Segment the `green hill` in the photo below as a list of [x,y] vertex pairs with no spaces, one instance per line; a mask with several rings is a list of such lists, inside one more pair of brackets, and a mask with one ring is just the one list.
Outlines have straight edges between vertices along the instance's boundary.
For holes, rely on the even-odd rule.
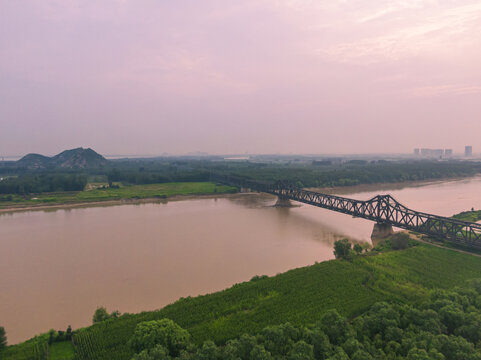
[[[481,258],[423,244],[407,249],[407,250],[355,257],[352,262],[335,260],[297,269],[272,277],[260,277],[213,294],[183,299],[160,310],[132,315],[127,315],[75,331],[74,337],[77,359],[130,359],[132,353],[127,344],[137,323],[148,320],[170,318],[191,333],[194,341],[199,344],[209,338],[220,344],[244,333],[257,333],[268,325],[282,324],[288,321],[294,324],[311,324],[317,322],[327,310],[336,309],[344,316],[352,318],[364,312],[372,305],[381,300],[404,303],[419,303],[426,299],[433,288],[449,288],[464,284],[468,280],[481,277]],[[19,353],[32,345],[25,344],[9,347],[3,359],[28,359]]]
[[97,168],[107,165],[107,161],[104,157],[93,150],[89,148],[85,149],[82,147],[64,151],[52,157],[48,157],[38,154],[28,154],[16,162],[18,166],[30,169],[40,169],[53,168],[74,169]]

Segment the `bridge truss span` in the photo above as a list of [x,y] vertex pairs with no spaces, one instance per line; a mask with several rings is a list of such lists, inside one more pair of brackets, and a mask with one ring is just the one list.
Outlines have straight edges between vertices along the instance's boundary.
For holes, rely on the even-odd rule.
[[278,182],[274,184],[264,184],[244,179],[236,179],[229,176],[215,179],[218,181],[275,195],[282,199],[287,199],[303,203],[373,221],[379,224],[386,224],[427,235],[439,239],[448,239],[454,243],[481,250],[481,224],[473,223],[412,210],[400,203],[390,195],[378,195],[368,200],[359,200],[302,189],[285,182]]

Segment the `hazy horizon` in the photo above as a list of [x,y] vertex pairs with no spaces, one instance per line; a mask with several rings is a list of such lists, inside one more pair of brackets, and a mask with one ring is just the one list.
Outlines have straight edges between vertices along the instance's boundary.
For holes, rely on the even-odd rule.
[[343,1],[323,3],[297,0],[193,1],[112,0],[108,1],[26,0],[1,3],[0,62],[0,156],[19,156],[34,152],[49,155],[80,146],[92,148],[102,154],[185,154],[199,151],[214,154],[408,154],[415,148],[452,148],[456,154],[462,154],[465,145],[472,145],[476,154],[481,147],[481,3],[469,0],[449,1]]

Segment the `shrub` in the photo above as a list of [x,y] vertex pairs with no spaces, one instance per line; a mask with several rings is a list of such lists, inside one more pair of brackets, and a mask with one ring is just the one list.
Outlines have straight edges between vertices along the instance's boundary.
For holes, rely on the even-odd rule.
[[393,234],[390,239],[391,241],[392,249],[397,250],[405,249],[409,247],[409,240],[410,238],[408,234],[403,232],[400,232]]
[[355,244],[353,247],[353,249],[356,253],[358,255],[362,253],[363,249],[363,247],[359,244]]
[[170,319],[161,319],[163,320],[139,322],[134,330],[134,334],[130,341],[130,345],[135,352],[152,349],[158,345],[163,346],[171,356],[178,356],[181,350],[186,348],[190,340],[190,334]]
[[94,324],[97,323],[110,319],[120,318],[121,314],[118,310],[116,310],[109,314],[106,308],[104,307],[98,307],[95,312],[92,320]]
[[351,244],[348,239],[343,239],[341,240],[335,241],[334,246],[334,254],[337,260],[338,259],[347,259],[350,257],[351,253]]
[[110,317],[105,307],[98,307],[95,312],[93,316],[92,320],[94,324],[97,323],[104,321],[110,318]]
[[0,351],[6,347],[7,343],[7,339],[5,329],[2,327],[0,327]]

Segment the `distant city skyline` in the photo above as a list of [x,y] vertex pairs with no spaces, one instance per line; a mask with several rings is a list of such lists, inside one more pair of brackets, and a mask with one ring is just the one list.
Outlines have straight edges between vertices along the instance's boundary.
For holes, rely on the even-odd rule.
[[49,155],[80,146],[92,148],[102,154],[184,154],[198,151],[213,154],[298,154],[411,153],[415,147],[453,149],[455,154],[463,154],[465,145],[472,145],[476,154],[481,145],[481,2],[472,0],[446,1],[392,0],[324,2],[293,0],[198,1],[100,0],[48,0],[2,1],[0,16],[0,156],[22,155],[33,152]]

